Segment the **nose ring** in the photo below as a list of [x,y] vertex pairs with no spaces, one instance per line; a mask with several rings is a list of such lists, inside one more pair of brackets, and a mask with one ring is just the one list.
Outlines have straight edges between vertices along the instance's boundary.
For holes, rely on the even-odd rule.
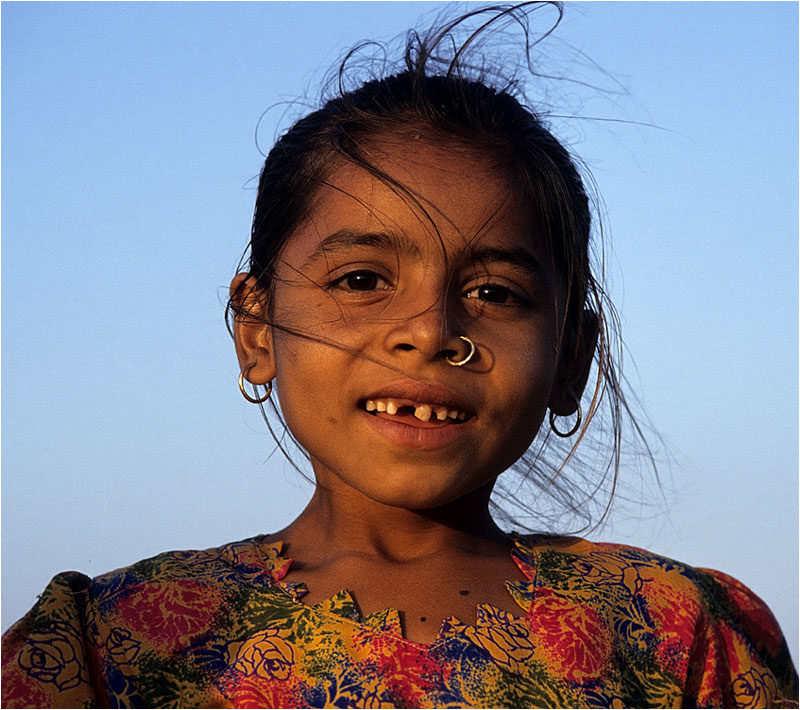
[[446,356],[446,362],[452,366],[460,367],[468,363],[474,356],[476,352],[476,347],[473,341],[469,337],[461,335],[459,339],[467,343],[470,349],[467,355],[463,359],[455,361],[448,356]]

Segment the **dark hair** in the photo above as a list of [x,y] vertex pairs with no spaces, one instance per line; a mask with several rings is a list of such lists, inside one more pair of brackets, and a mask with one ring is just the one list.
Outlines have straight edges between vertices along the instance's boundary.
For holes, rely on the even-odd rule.
[[[568,348],[579,342],[582,328],[598,329],[594,391],[576,440],[579,444],[602,403],[607,403],[611,454],[603,466],[591,465],[592,474],[580,481],[568,479],[562,472],[566,462],[575,457],[577,443],[567,448],[547,435],[513,467],[538,486],[537,520],[552,522],[565,508],[582,519],[584,528],[592,522],[586,505],[603,488],[609,495],[601,519],[608,510],[619,470],[622,414],[629,413],[620,387],[618,322],[613,307],[592,270],[590,244],[593,216],[582,176],[566,148],[555,138],[542,116],[525,104],[518,70],[506,75],[481,52],[488,38],[516,24],[525,36],[524,68],[536,75],[531,64],[532,42],[529,21],[532,11],[547,6],[557,11],[556,21],[541,35],[546,37],[559,23],[563,10],[559,3],[524,3],[519,5],[483,7],[437,25],[421,35],[413,31],[407,35],[402,67],[384,76],[373,76],[350,91],[346,86],[351,69],[367,45],[360,45],[345,56],[336,75],[336,95],[290,127],[269,152],[260,175],[247,267],[261,293],[272,293],[276,260],[288,239],[311,210],[318,189],[338,166],[350,162],[403,189],[372,165],[363,148],[380,137],[450,140],[483,153],[510,176],[518,198],[528,205],[547,238],[550,257],[564,282],[568,303],[561,326],[560,348]],[[495,496],[524,511],[517,491],[499,483]],[[240,293],[228,303],[228,319],[249,317]],[[560,449],[557,463],[549,463],[545,450]],[[468,32],[465,40],[456,41],[458,32]],[[556,505],[542,506],[541,495]],[[479,24],[470,34],[470,22]]]

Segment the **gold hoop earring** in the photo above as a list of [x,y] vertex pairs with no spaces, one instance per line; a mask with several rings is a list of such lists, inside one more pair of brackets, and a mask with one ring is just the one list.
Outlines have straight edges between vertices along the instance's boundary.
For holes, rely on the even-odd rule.
[[468,363],[474,356],[476,352],[476,347],[473,341],[466,336],[461,335],[459,339],[465,342],[469,345],[470,349],[467,355],[463,359],[456,361],[452,360],[448,355],[444,358],[449,365],[456,367],[460,367]]
[[565,433],[558,430],[555,424],[555,413],[550,409],[549,421],[551,430],[558,436],[564,438],[568,438],[577,432],[581,424],[582,418],[582,413],[580,403],[578,403],[577,410],[577,418],[575,424],[569,431]]
[[247,393],[244,387],[244,376],[252,367],[252,365],[246,369],[241,371],[238,379],[238,383],[240,391],[246,400],[252,403],[261,404],[267,401],[270,397],[272,390],[272,381],[270,380],[266,385],[266,394],[260,398],[254,398]]

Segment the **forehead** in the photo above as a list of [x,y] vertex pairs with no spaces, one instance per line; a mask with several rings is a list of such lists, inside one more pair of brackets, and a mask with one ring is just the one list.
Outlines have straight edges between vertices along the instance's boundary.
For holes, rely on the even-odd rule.
[[508,175],[482,152],[456,144],[436,146],[427,142],[397,139],[378,142],[365,150],[365,156],[372,170],[350,163],[343,164],[330,174],[315,196],[308,216],[291,237],[283,251],[283,260],[297,264],[331,235],[345,231],[367,234],[375,233],[396,235],[425,256],[444,251],[453,257],[460,250],[486,246],[504,248],[523,247],[539,251],[539,233],[529,212],[516,197]]

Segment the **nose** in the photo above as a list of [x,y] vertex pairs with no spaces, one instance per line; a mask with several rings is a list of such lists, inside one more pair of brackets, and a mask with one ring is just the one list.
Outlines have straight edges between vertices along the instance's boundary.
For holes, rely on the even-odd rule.
[[387,336],[386,346],[390,353],[417,352],[425,361],[444,361],[448,357],[458,359],[463,355],[464,345],[459,336],[465,334],[458,331],[458,320],[454,305],[449,303],[447,295],[429,299],[431,305],[424,306],[426,299],[417,300],[410,313],[394,322]]

